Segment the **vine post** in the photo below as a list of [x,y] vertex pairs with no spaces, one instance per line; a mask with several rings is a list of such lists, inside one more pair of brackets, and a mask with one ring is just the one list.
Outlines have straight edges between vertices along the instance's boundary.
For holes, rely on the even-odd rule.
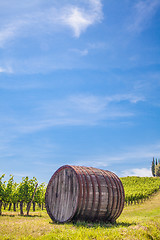
[[32,199],[29,203],[28,207],[27,208],[27,215],[29,215],[30,208],[34,198],[38,185],[38,182],[35,187],[34,193],[33,194]]

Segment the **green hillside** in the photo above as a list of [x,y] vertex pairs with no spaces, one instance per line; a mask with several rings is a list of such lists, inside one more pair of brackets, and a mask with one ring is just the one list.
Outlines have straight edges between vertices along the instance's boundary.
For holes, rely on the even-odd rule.
[[131,176],[133,177],[125,177],[121,178],[121,180],[123,184],[125,192],[125,200],[127,204],[134,203],[139,203],[139,201],[141,201],[145,200],[160,189],[160,178],[158,177],[137,177]]

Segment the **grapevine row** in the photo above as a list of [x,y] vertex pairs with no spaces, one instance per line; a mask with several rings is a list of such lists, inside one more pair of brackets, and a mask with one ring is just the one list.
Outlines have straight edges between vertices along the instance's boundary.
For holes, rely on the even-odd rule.
[[[37,190],[36,187],[38,183],[37,179],[34,176],[31,180],[27,177],[21,179],[23,180],[18,184],[15,182],[13,176],[11,175],[9,180],[7,182],[3,180],[5,175],[0,176],[0,216],[2,211],[2,206],[3,206],[9,205],[9,209],[10,209],[12,204],[15,212],[17,204],[20,204],[20,214],[23,215],[23,212],[24,204],[27,205],[27,209],[28,209],[27,213],[29,214],[29,207],[31,203],[32,199],[34,200],[33,203],[33,207],[35,210],[35,206],[36,202],[39,206],[41,205],[42,207],[45,202],[45,194],[46,188],[44,183],[38,185]],[[126,204],[129,204],[138,203],[145,200],[160,189],[160,178],[156,177],[135,177],[131,176],[133,177],[125,177],[121,178],[122,183],[124,187],[125,195],[125,200]],[[35,194],[34,199],[33,198],[33,194],[35,190]]]
[[150,197],[153,193],[157,192],[160,188],[160,178],[158,177],[137,177],[131,176],[133,177],[125,177],[121,178],[122,183],[123,183],[125,194],[125,200],[126,204],[133,204],[141,202],[145,200]]
[[[46,188],[44,183],[38,185],[38,181],[34,176],[31,180],[27,177],[22,178],[22,180],[18,185],[14,180],[14,178],[11,174],[9,179],[8,182],[4,181],[4,175],[5,177],[4,173],[0,178],[0,216],[2,212],[2,206],[6,207],[6,205],[9,205],[9,211],[11,207],[12,204],[15,212],[16,211],[16,207],[19,203],[20,205],[20,214],[22,215],[24,214],[23,209],[24,209],[24,205],[27,205],[27,214],[29,214],[29,209],[32,201],[33,199],[33,205],[34,209],[35,207],[36,202],[39,205],[43,205],[45,201],[45,192]],[[35,191],[35,195],[33,197],[33,195]]]

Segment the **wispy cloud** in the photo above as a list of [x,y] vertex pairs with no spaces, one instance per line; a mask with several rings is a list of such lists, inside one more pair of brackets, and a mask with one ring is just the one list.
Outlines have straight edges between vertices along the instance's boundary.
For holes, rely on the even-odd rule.
[[0,67],[0,73],[13,73],[13,71],[11,67]]
[[62,22],[72,28],[74,32],[74,35],[77,37],[79,37],[81,33],[82,32],[86,30],[88,26],[92,24],[92,19],[91,19],[80,9],[76,7],[70,7],[69,9],[65,9],[65,12],[63,16],[62,17]]
[[131,32],[140,32],[148,26],[149,22],[152,18],[160,6],[160,1],[158,0],[138,0],[134,6],[133,10],[133,14],[131,16],[131,22],[128,26],[128,30]]
[[75,48],[71,48],[69,51],[78,54],[76,55],[84,56],[89,55],[87,54],[91,51],[95,51],[98,50],[98,51],[102,50],[100,51],[104,50],[103,51],[107,49],[108,47],[106,43],[102,42],[93,42],[95,43],[90,43],[86,44],[86,47],[82,49]]
[[145,100],[144,96],[140,96],[132,94],[118,94],[116,95],[111,96],[107,97],[106,96],[106,100],[109,102],[116,102],[129,101],[131,103],[138,103],[140,101],[145,101]]
[[78,7],[72,5],[68,7],[65,8],[64,11],[62,18],[61,18],[63,23],[69,26],[74,32],[75,37],[79,37],[82,32],[83,32],[91,25],[102,20],[102,5],[100,0],[89,0],[89,9],[86,10],[86,8]]
[[[106,124],[111,120],[116,122],[119,119],[123,120],[124,119],[133,117],[135,113],[131,109],[126,106],[123,106],[122,102],[125,101],[129,104],[135,104],[144,99],[130,94],[128,95],[121,95],[105,96],[103,97],[91,95],[80,95],[67,97],[62,100],[55,100],[43,102],[38,104],[32,111],[32,116],[27,116],[21,117],[21,120],[17,120],[17,124],[14,124],[14,127],[18,132],[29,133],[57,126],[92,126],[102,124]],[[117,107],[117,102],[119,103],[119,107]]]
[[22,29],[26,28],[26,25],[30,25],[31,21],[25,17],[19,19],[13,20],[9,23],[4,25],[5,26],[1,27],[0,32],[0,48],[3,48],[8,40],[13,39],[18,36],[19,36],[20,33],[18,32],[22,31]]
[[133,169],[127,169],[123,171],[122,172],[122,176],[124,177],[129,176],[133,176],[146,177],[150,177],[152,176],[151,171],[151,169],[143,168],[138,169],[140,168],[135,168]]
[[2,22],[0,29],[0,46],[1,48],[5,46],[6,42],[17,37],[27,36],[26,32],[30,33],[30,35],[34,35],[36,28],[36,33],[45,33],[47,28],[47,32],[62,31],[65,25],[69,27],[73,30],[75,37],[79,37],[89,26],[101,21],[102,19],[102,7],[101,0],[89,0],[86,7],[85,1],[81,1],[81,3],[79,6],[75,4],[65,5],[62,7],[57,7],[55,1],[55,5],[47,9],[46,7],[43,11],[39,11],[38,4],[37,2],[37,9],[34,5],[34,10],[30,11],[27,9],[25,13],[24,8],[22,14],[18,13],[18,16],[15,12],[15,17],[12,13],[12,18],[7,21]]
[[[23,79],[22,78],[19,82],[19,79],[7,79],[7,82],[6,79],[1,79],[0,84],[0,89],[11,90],[16,91],[14,90],[20,91],[22,90],[39,89],[47,87],[46,84],[44,87],[44,84],[38,80],[31,81],[30,79],[27,79],[27,81]],[[10,72],[12,73],[12,69],[10,70],[11,69],[7,69],[4,71],[3,72],[11,73]]]
[[[152,159],[155,156],[159,156],[160,152],[160,145],[159,141],[158,143],[146,145],[134,146],[130,148],[128,147],[124,149],[116,149],[116,151],[112,153],[103,154],[97,155],[96,154],[87,156],[83,156],[76,158],[75,156],[75,162],[72,164],[75,164],[83,166],[94,166],[100,168],[113,168],[115,172],[116,167],[112,167],[114,166],[122,164],[124,170],[120,171],[118,175],[123,176],[132,176],[130,175],[139,176],[151,176],[151,171],[150,167]],[[128,167],[132,162],[132,168],[128,169]],[[141,168],[137,168],[138,164]],[[126,164],[126,168],[125,170],[125,166]],[[135,166],[133,169],[133,165]]]
[[82,50],[74,48],[75,49],[70,49],[70,53],[71,52],[75,53],[81,56],[85,56],[88,55],[88,49],[84,49]]

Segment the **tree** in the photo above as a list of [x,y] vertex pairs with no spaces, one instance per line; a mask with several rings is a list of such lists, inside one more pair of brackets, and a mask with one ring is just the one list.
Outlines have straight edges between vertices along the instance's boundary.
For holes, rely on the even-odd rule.
[[160,177],[160,163],[158,163],[155,167],[155,173],[156,177]]
[[152,162],[152,167],[151,168],[153,177],[155,177],[155,165],[154,156]]

